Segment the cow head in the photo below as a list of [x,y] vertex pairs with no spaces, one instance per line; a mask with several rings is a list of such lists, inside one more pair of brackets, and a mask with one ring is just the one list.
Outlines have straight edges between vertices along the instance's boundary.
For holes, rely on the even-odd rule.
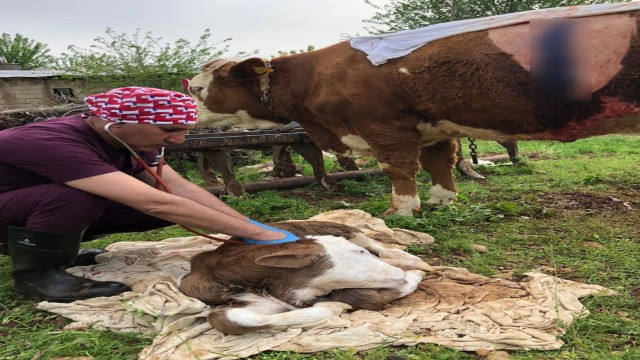
[[260,100],[262,91],[260,87],[261,79],[267,77],[270,70],[263,59],[251,58],[240,62],[224,59],[216,59],[202,66],[201,73],[190,80],[189,87],[189,92],[198,104],[199,126],[215,126],[219,127],[232,126],[250,129],[268,129],[282,126],[275,122],[276,115],[270,110],[268,105]]

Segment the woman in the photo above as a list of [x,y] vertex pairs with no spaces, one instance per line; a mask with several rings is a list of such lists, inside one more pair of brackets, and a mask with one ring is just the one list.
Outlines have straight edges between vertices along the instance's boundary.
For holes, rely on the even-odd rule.
[[249,243],[264,244],[295,241],[296,237],[290,233],[255,222],[225,204],[209,192],[186,180],[165,164],[162,168],[162,182],[172,193],[156,189],[156,176],[152,172],[158,170],[158,150],[166,145],[183,143],[188,130],[194,128],[197,122],[196,104],[189,96],[168,90],[140,87],[125,87],[85,97],[91,113],[53,119],[0,131],[0,242],[6,243],[13,262],[12,274],[16,291],[53,301],[71,301],[100,296],[110,296],[129,290],[126,285],[116,282],[100,282],[74,276],[64,270],[66,266],[91,264],[102,250],[79,251],[80,243],[105,234],[148,230],[178,224],[239,237]]

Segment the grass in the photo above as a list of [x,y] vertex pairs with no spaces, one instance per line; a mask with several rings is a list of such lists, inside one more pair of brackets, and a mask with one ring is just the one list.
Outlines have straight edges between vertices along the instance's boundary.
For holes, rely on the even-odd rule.
[[[607,136],[569,143],[535,142],[520,143],[523,165],[486,167],[477,169],[488,178],[484,181],[473,181],[458,175],[459,193],[458,202],[448,207],[425,207],[412,217],[391,216],[386,219],[387,225],[426,232],[434,236],[436,243],[427,247],[411,246],[410,251],[423,257],[431,263],[465,267],[476,273],[516,278],[528,271],[535,269],[567,279],[606,286],[619,292],[618,296],[583,299],[591,315],[573,323],[562,338],[566,345],[556,351],[523,351],[509,352],[517,360],[570,359],[640,359],[640,138],[629,136]],[[0,359],[48,359],[67,356],[92,356],[97,359],[136,359],[138,351],[151,343],[152,335],[147,336],[90,330],[84,331],[60,331],[69,320],[35,309],[34,302],[13,293],[9,275],[10,259],[0,256]],[[238,198],[224,198],[228,203],[249,216],[264,222],[292,219],[303,219],[328,210],[351,208],[364,210],[376,216],[387,210],[389,202],[390,186],[387,178],[373,176],[362,179],[341,181],[342,190],[325,191],[315,185],[284,191],[271,190]],[[332,351],[313,354],[266,352],[253,358],[263,360],[292,359],[479,359],[477,355],[428,344],[413,347],[382,347],[364,352]],[[136,234],[119,234],[94,241],[84,246],[103,247],[112,242],[127,240],[156,240],[189,234],[177,227]],[[500,146],[492,142],[478,142],[479,153],[504,152]],[[481,253],[474,250],[473,244],[485,245],[489,252]],[[428,199],[428,186],[422,186],[419,191],[423,200]],[[420,182],[428,183],[428,175],[420,173]],[[258,178],[248,174],[246,179]]]

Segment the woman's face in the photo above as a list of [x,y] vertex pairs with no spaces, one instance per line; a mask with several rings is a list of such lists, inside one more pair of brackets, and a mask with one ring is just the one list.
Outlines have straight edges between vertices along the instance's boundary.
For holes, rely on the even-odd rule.
[[168,145],[184,143],[187,132],[195,127],[195,125],[163,125],[141,124],[119,124],[118,128],[109,129],[112,133],[123,141],[133,149],[137,151],[152,151]]

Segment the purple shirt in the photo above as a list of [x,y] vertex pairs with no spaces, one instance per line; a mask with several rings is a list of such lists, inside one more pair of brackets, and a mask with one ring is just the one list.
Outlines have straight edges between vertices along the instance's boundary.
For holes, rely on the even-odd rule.
[[[144,170],[126,149],[117,149],[108,143],[94,130],[86,122],[80,115],[57,118],[0,131],[0,193],[22,188],[49,183],[62,183],[70,181],[118,171],[132,175]],[[147,159],[153,159],[158,152],[140,154]]]

